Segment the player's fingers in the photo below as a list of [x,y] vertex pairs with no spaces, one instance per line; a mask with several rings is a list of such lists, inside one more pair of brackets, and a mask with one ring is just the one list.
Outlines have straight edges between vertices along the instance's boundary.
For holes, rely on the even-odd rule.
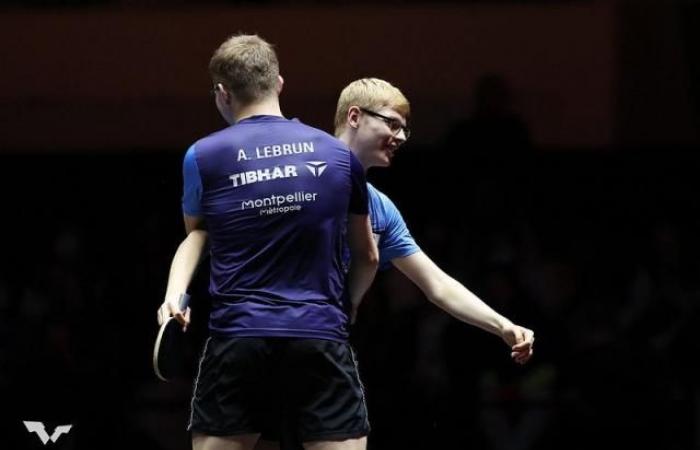
[[524,347],[517,349],[513,349],[511,352],[511,356],[516,357],[529,353],[532,350],[528,347]]
[[528,341],[524,341],[524,342],[519,343],[512,346],[512,351],[517,352],[521,352],[531,348],[532,344]]
[[187,323],[185,318],[185,314],[181,311],[177,311],[173,316],[181,325],[186,326]]
[[532,330],[521,328],[516,334],[516,343],[512,347],[513,350],[516,351],[526,347],[531,347],[534,342],[534,333]]
[[187,327],[189,326],[190,322],[191,309],[188,306],[184,314],[184,318],[185,322],[183,328],[183,332],[187,331]]
[[513,361],[518,364],[524,364],[523,357],[521,353],[513,352],[511,355]]
[[533,344],[535,339],[534,334],[535,333],[531,330],[527,329],[525,331],[525,341],[526,341],[530,342],[531,346]]
[[523,354],[517,358],[516,357],[516,362],[519,364],[524,364],[528,362],[532,356],[532,353],[530,352]]
[[158,317],[158,321],[159,325],[161,325],[166,321],[169,316],[169,314],[168,309],[166,305],[161,305],[161,307],[159,308],[157,313]]
[[532,357],[533,353],[532,349],[531,348],[526,351],[520,352],[513,352],[512,351],[511,356],[516,363],[521,364],[525,364]]
[[509,339],[509,342],[512,348],[524,341],[523,340],[522,330],[518,327],[514,327],[512,331],[512,340]]

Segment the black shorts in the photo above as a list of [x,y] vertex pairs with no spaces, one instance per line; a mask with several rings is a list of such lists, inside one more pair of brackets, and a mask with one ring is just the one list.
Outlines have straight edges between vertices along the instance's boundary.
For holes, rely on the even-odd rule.
[[301,441],[340,440],[363,437],[370,433],[364,394],[350,344],[318,339],[278,338],[233,338],[211,337],[206,340],[195,383],[188,430],[208,435],[221,436],[260,433],[267,440],[279,440],[282,434],[294,433]]

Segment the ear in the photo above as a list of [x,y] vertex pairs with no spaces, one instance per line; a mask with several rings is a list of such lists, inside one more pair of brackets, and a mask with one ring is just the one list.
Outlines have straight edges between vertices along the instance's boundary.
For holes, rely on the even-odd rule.
[[361,111],[358,106],[352,106],[347,110],[346,121],[347,125],[353,128],[357,129],[359,126]]
[[276,87],[276,91],[278,96],[280,95],[283,89],[284,84],[284,80],[282,76],[280,75],[278,75],[278,82]]
[[230,92],[228,92],[224,85],[221,83],[217,83],[215,87],[221,94],[224,102],[225,104],[230,105],[232,98],[232,96]]

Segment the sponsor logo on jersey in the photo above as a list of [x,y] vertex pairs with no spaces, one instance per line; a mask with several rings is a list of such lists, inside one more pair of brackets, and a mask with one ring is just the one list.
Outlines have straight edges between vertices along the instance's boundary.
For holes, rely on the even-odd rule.
[[312,203],[316,201],[318,193],[312,193],[303,191],[299,191],[289,194],[276,194],[261,198],[245,200],[241,202],[241,210],[259,208],[259,216],[268,215],[298,211],[302,209],[304,203]]
[[292,165],[286,165],[281,167],[276,165],[274,168],[266,168],[236,173],[229,176],[229,178],[232,182],[234,187],[238,187],[249,184],[287,178],[296,177],[298,176],[296,166]]
[[308,161],[305,165],[314,177],[320,177],[326,169],[328,165],[325,161]]

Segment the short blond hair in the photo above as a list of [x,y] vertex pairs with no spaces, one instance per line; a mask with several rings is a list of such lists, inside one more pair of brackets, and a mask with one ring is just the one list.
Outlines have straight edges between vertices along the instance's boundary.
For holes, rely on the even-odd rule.
[[279,74],[279,66],[278,59],[273,46],[257,35],[238,34],[230,37],[220,45],[211,58],[209,65],[210,74],[214,83],[222,83],[240,102],[249,103],[264,98],[272,92],[276,87]]
[[347,85],[342,91],[339,98],[336,111],[334,124],[335,130],[335,135],[338,136],[345,130],[347,113],[350,107],[355,106],[372,110],[388,107],[396,111],[404,117],[408,119],[410,112],[410,105],[407,99],[401,91],[390,83],[384,80],[376,78],[363,78],[354,81]]

